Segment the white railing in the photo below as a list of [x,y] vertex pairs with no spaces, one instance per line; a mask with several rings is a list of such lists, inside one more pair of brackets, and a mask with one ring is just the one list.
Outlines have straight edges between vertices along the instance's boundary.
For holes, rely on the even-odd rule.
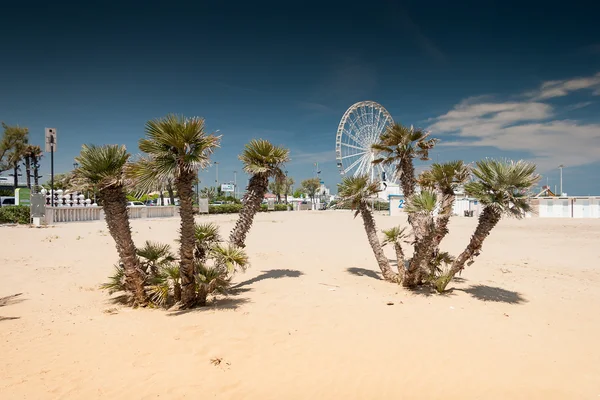
[[[87,207],[46,207],[45,212],[45,218],[46,224],[60,223],[65,222],[79,222],[100,220],[104,220],[104,212],[101,206],[89,206]],[[177,215],[178,211],[178,207],[174,206],[153,206],[149,207],[128,207],[129,219],[156,218],[173,217]]]

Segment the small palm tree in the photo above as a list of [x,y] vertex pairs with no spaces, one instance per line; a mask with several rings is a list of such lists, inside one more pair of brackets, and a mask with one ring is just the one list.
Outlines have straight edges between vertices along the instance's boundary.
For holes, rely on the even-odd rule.
[[139,140],[139,149],[147,155],[143,162],[134,164],[128,173],[134,181],[138,190],[148,192],[154,189],[156,182],[167,182],[172,178],[180,200],[180,216],[181,220],[180,237],[180,268],[182,292],[181,301],[181,308],[188,308],[196,305],[196,290],[194,252],[195,244],[195,231],[193,205],[193,184],[199,170],[207,167],[210,162],[210,156],[220,143],[220,137],[206,132],[203,118],[187,118],[170,114],[161,119],[151,120],[146,123],[146,138]]
[[125,146],[111,145],[100,146],[90,145],[84,145],[79,156],[75,158],[79,166],[74,172],[74,182],[80,186],[92,186],[97,189],[102,200],[105,217],[109,230],[115,242],[120,259],[124,269],[125,281],[125,287],[131,295],[135,305],[147,305],[147,298],[144,290],[145,276],[136,253],[136,248],[132,238],[128,216],[125,186],[124,167],[130,156],[126,150]]
[[377,230],[374,218],[368,204],[371,199],[379,192],[379,182],[370,183],[367,174],[355,177],[345,177],[338,186],[338,195],[342,204],[349,207],[355,211],[355,217],[360,214],[362,218],[367,237],[384,278],[389,281],[396,282],[400,282],[400,276],[391,269],[389,262],[383,251],[382,247],[377,235]]
[[448,282],[460,271],[464,268],[465,264],[470,265],[479,254],[485,239],[501,219],[503,215],[519,218],[523,218],[530,209],[528,198],[528,192],[539,180],[540,176],[535,172],[536,168],[535,164],[522,161],[515,161],[486,159],[477,162],[473,173],[477,180],[465,184],[465,192],[469,195],[478,199],[484,207],[478,220],[478,224],[466,248],[454,261],[448,275]]
[[404,196],[407,200],[414,193],[416,181],[413,159],[418,158],[424,161],[429,160],[429,152],[439,140],[434,138],[429,138],[430,133],[420,129],[410,128],[397,123],[388,127],[381,135],[378,143],[372,145],[372,149],[379,157],[372,162],[376,164],[390,165],[395,167],[396,174],[399,178]]
[[282,179],[284,175],[282,168],[284,164],[290,160],[289,155],[289,150],[283,147],[275,146],[266,140],[260,139],[253,139],[246,146],[239,158],[244,165],[245,172],[251,175],[250,181],[243,199],[243,207],[240,212],[238,220],[230,236],[230,242],[239,247],[244,247],[246,236],[252,225],[254,216],[259,210],[265,194],[267,194],[269,178]]
[[405,267],[405,257],[402,246],[401,241],[409,236],[406,232],[406,227],[397,226],[384,231],[383,229],[384,239],[382,242],[382,246],[385,246],[389,244],[393,244],[396,253],[398,269],[400,270]]
[[195,229],[195,236],[196,240],[195,255],[196,259],[204,263],[209,254],[210,249],[222,240],[220,236],[219,229],[217,225],[213,223],[205,223],[203,224],[196,224]]
[[175,258],[172,253],[170,245],[150,241],[146,241],[142,248],[137,249],[137,255],[142,259],[141,263],[146,273],[158,274],[159,268],[173,262]]

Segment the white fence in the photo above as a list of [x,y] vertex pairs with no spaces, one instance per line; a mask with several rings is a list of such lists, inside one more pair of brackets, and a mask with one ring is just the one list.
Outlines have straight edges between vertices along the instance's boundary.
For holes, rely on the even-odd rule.
[[[93,206],[87,207],[46,207],[45,212],[45,220],[47,224],[66,222],[77,222],[103,220],[104,214],[103,207]],[[129,218],[134,219],[172,217],[177,215],[179,208],[174,206],[154,206],[150,207],[128,207]]]

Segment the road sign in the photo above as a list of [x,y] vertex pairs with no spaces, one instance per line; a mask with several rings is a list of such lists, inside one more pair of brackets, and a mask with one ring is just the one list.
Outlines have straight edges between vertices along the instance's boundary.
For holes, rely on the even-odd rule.
[[57,147],[57,132],[56,128],[45,128],[45,151],[47,152],[56,151]]
[[224,192],[234,192],[235,190],[235,185],[233,184],[221,184],[221,191]]

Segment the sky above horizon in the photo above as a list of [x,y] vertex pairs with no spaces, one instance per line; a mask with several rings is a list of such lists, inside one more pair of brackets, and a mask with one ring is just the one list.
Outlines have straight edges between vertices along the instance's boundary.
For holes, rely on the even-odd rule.
[[[222,135],[222,144],[212,159],[219,163],[219,183],[233,181],[233,171],[238,171],[238,185],[246,184],[237,156],[251,138],[263,138],[290,148],[292,161],[286,167],[297,183],[314,175],[317,161],[324,181],[333,191],[340,180],[335,158],[335,135],[341,117],[349,106],[359,101],[372,100],[384,105],[396,122],[426,128],[442,141],[432,154],[432,161],[464,160],[468,162],[491,156],[533,160],[551,188],[559,184],[558,164],[564,164],[564,191],[571,195],[600,195],[600,23],[600,6],[590,2],[436,1],[376,1],[366,2],[211,2],[203,5],[174,2],[18,3],[3,6],[3,22],[0,26],[0,121],[29,127],[31,143],[43,145],[44,126],[58,129],[58,150],[55,156],[55,173],[69,171],[83,143],[125,144],[131,153],[138,154],[137,141],[143,137],[145,121],[171,113],[205,117],[207,128]],[[201,172],[202,186],[215,185],[215,166]],[[42,175],[49,175],[49,155],[44,158]]]

